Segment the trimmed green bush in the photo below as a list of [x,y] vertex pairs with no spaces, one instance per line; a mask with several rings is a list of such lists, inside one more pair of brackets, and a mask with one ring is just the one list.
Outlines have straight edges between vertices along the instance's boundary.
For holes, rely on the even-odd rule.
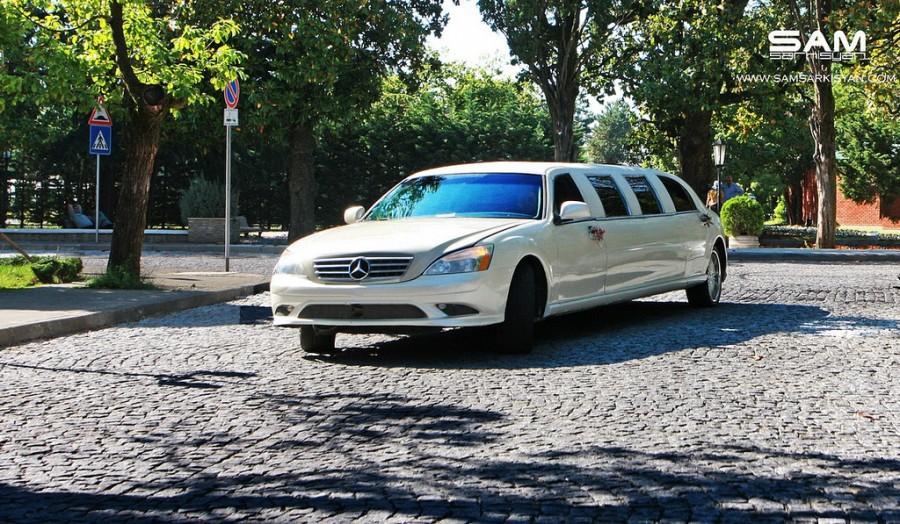
[[77,280],[83,267],[81,259],[73,257],[32,257],[30,263],[24,256],[15,256],[17,257],[5,258],[0,259],[0,266],[15,267],[30,266],[29,270],[34,276],[37,279],[35,283],[44,283],[46,284],[71,282]]
[[54,283],[71,282],[77,279],[83,267],[82,262],[79,258],[70,258],[42,257],[37,259],[33,259],[32,268],[35,274],[42,283]]
[[732,237],[746,235],[758,236],[762,232],[765,219],[765,214],[761,205],[756,199],[743,195],[728,200],[722,207],[721,218],[724,230],[726,234]]
[[[182,195],[179,201],[179,207],[182,221],[185,226],[188,222],[188,218],[224,218],[225,212],[225,191],[222,184],[199,177],[192,179],[188,188]],[[232,207],[232,216],[237,216],[237,210]]]

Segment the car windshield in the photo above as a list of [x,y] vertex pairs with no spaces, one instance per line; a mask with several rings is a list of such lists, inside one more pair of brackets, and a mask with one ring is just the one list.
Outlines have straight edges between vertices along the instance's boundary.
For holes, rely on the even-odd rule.
[[467,217],[490,218],[520,218],[533,219],[541,217],[542,189],[542,179],[541,175],[519,174],[455,174],[418,177],[403,181],[375,205],[367,216],[366,220],[387,220],[417,217]]

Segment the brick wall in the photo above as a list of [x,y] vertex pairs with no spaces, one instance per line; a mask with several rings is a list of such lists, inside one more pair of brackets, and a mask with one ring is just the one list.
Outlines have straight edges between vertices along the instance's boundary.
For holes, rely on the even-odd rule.
[[[858,226],[877,226],[900,229],[900,198],[896,198],[891,202],[882,202],[881,198],[876,198],[874,202],[861,204],[855,202],[846,197],[840,190],[840,185],[838,181],[837,201],[836,212],[838,225],[847,227]],[[802,221],[812,225],[816,223],[817,201],[815,172],[812,168],[805,175],[801,184],[803,192]]]

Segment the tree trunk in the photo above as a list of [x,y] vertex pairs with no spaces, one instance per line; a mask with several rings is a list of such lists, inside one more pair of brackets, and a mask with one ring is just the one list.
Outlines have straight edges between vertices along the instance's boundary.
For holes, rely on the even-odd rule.
[[682,179],[689,184],[700,197],[705,200],[707,191],[715,177],[714,165],[712,159],[712,136],[711,121],[712,113],[708,111],[697,111],[686,114],[680,129],[677,143]]
[[128,124],[127,141],[122,169],[121,183],[118,194],[115,225],[113,232],[108,268],[123,267],[134,275],[140,275],[140,261],[149,201],[149,190],[160,139],[161,126],[167,112],[167,105],[151,106],[139,102],[138,107]]
[[554,161],[561,162],[577,162],[577,154],[574,133],[574,119],[577,95],[577,89],[566,88],[562,87],[558,88],[547,86],[541,86],[550,112],[553,130],[554,154]]
[[292,128],[290,138],[290,154],[289,177],[288,181],[290,200],[290,214],[289,242],[315,231],[315,204],[316,186],[314,168],[314,155],[315,143],[311,127],[307,125],[297,125]]
[[[835,139],[835,103],[831,81],[818,81],[814,83],[815,95],[815,104],[810,119],[810,127],[815,149],[814,156],[816,175],[817,197],[818,195],[816,245],[820,248],[834,248],[836,232],[836,162]],[[830,75],[831,71],[830,63],[824,62],[819,65],[825,75]]]

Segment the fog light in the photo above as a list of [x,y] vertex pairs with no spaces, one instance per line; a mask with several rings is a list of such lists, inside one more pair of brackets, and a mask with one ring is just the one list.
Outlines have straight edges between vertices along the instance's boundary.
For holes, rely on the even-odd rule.
[[285,316],[290,315],[294,308],[293,306],[287,305],[279,305],[275,311],[275,315],[280,316]]
[[478,310],[469,306],[458,304],[448,304],[443,303],[439,304],[436,304],[436,307],[448,316],[461,316],[479,314]]

